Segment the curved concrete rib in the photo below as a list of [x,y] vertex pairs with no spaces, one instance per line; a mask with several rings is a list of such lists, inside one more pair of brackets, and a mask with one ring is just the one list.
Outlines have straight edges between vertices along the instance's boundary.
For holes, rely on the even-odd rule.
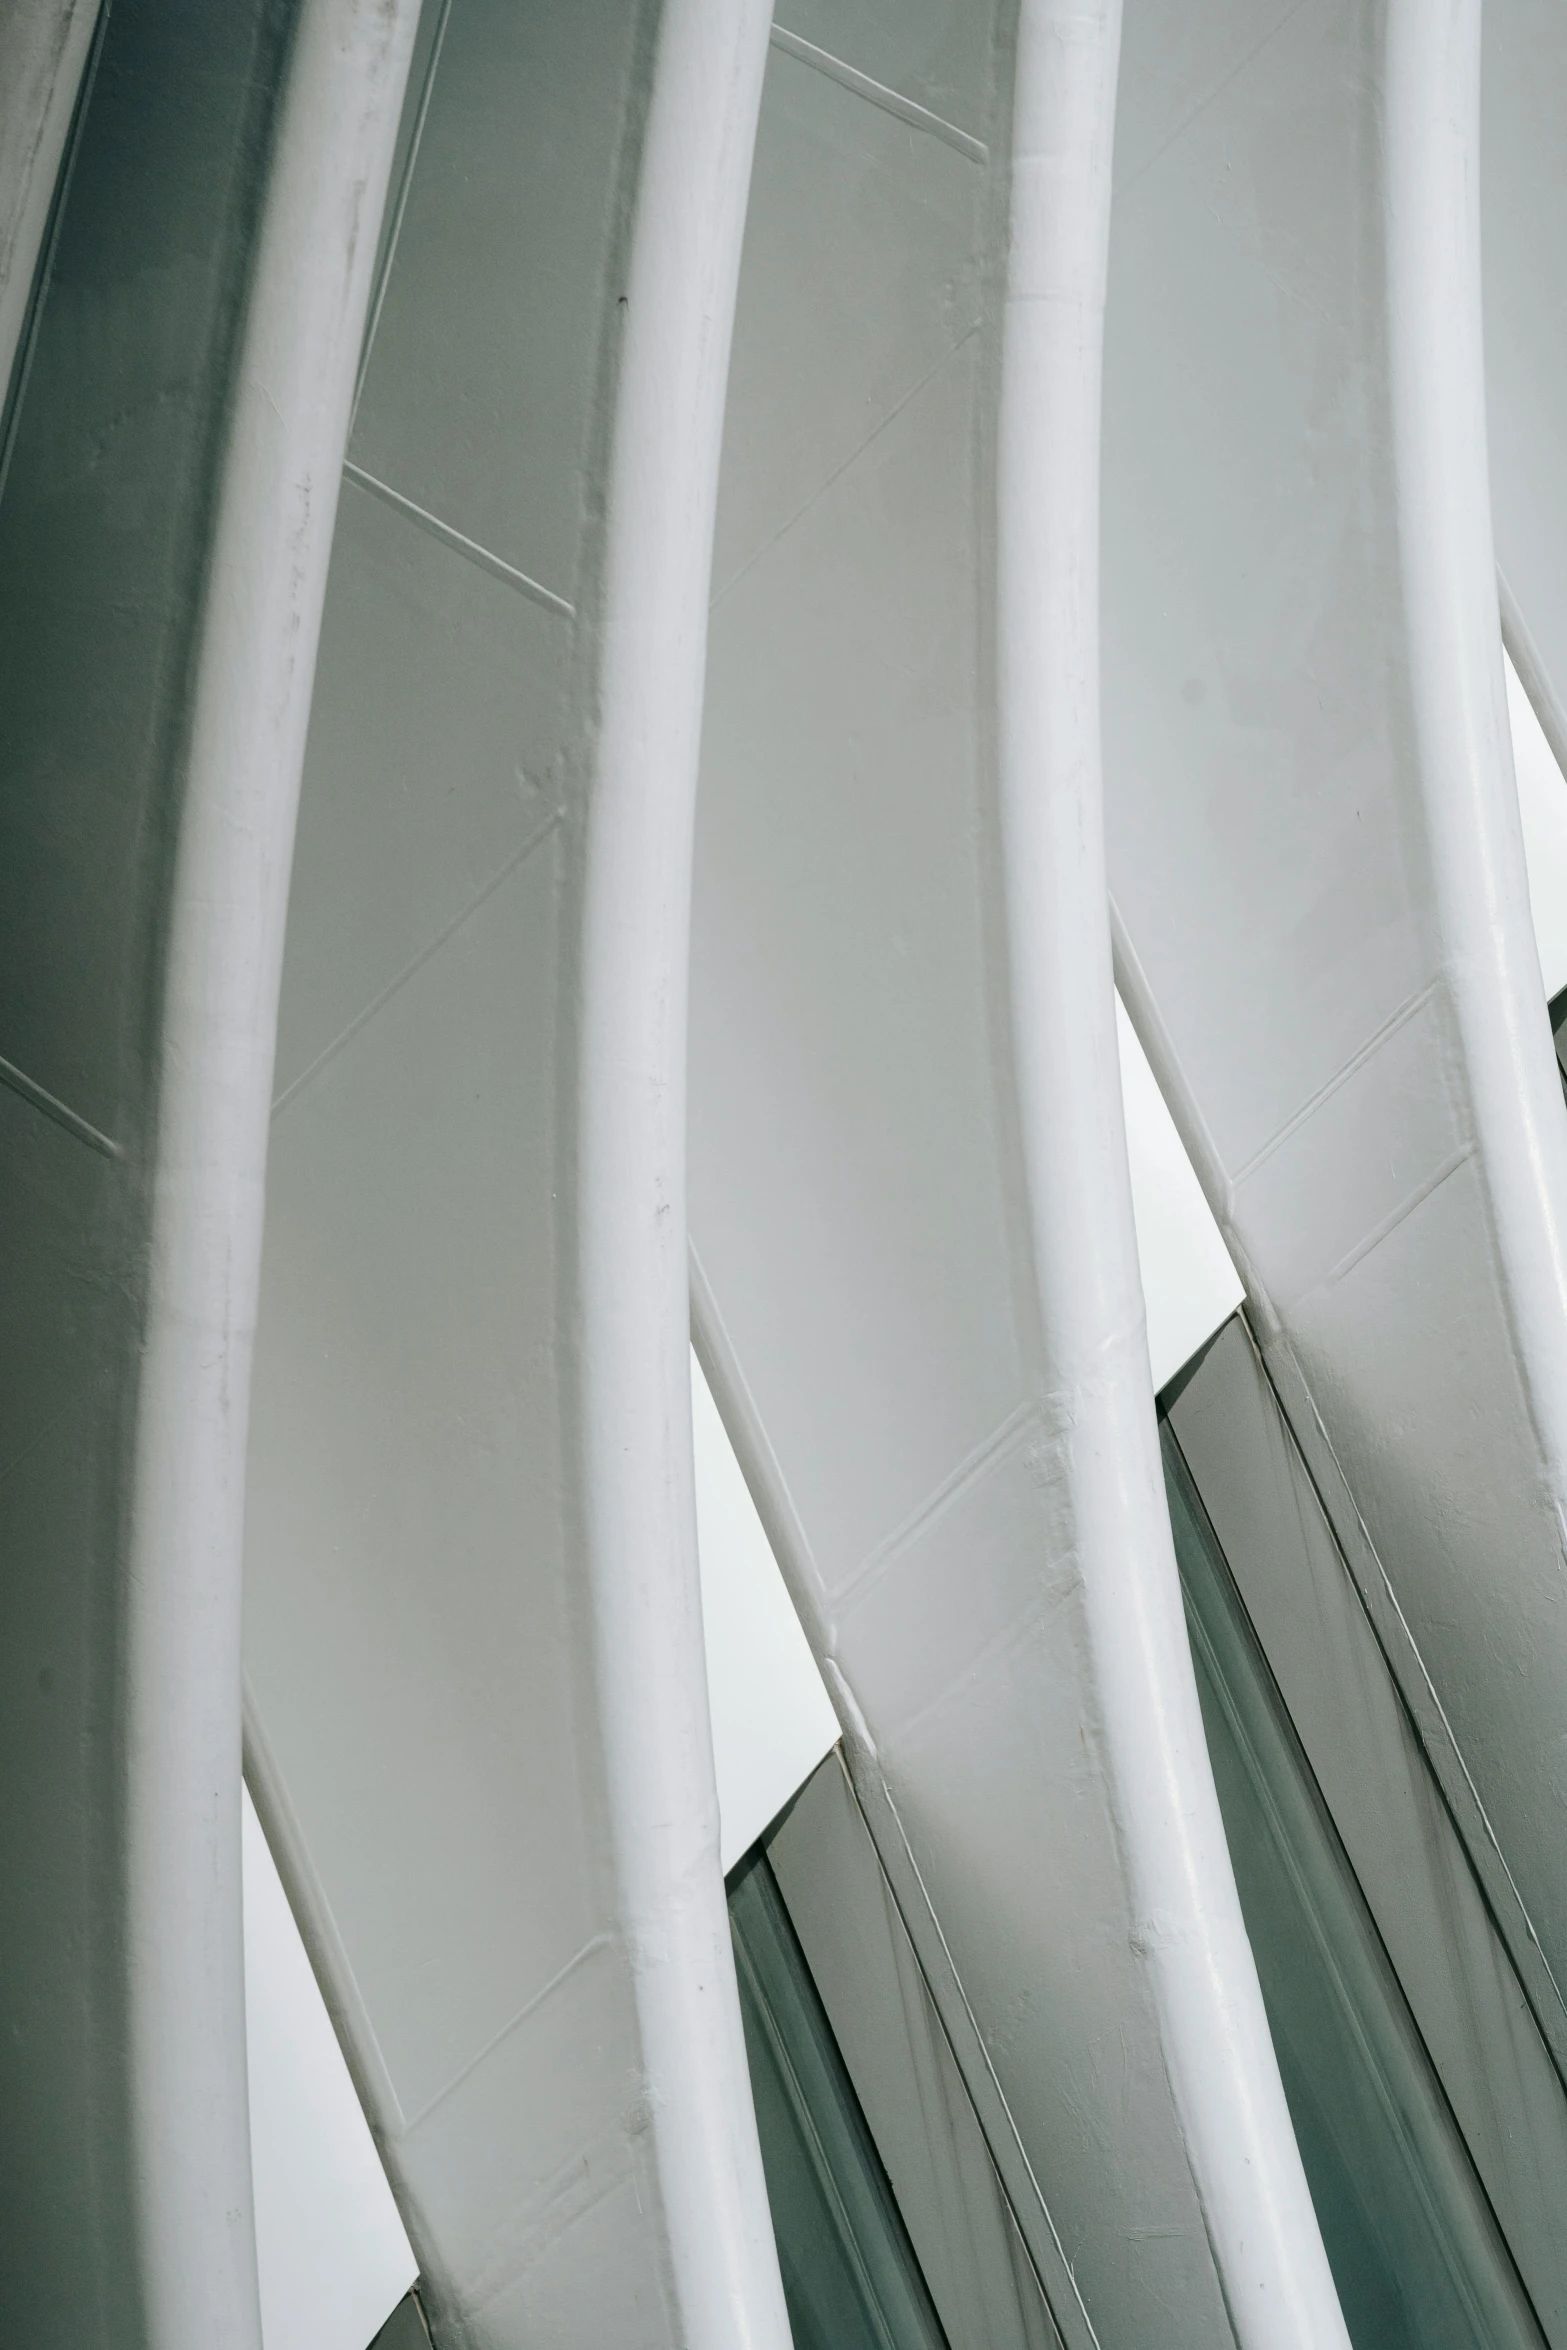
[[1101,795],[1098,588],[1098,461],[1105,275],[1120,9],[1025,0],[1019,26],[997,461],[997,671],[999,783],[1019,1138],[1042,1335],[1049,1435],[1034,1473],[1053,1487],[1082,1582],[1089,1686],[1132,1903],[1132,1939],[1150,1974],[1177,2109],[1236,2339],[1249,2348],[1348,2344],[1281,2084],[1219,1814],[1186,1632],[1154,1420],[1119,1083]]
[[790,2339],[752,2108],[722,1875],[697,1567],[685,1199],[687,1018],[692,850],[719,458],[736,285],[771,18],[770,0],[664,0],[641,167],[607,498],[598,735],[588,810],[582,934],[578,1126],[580,1378],[586,1542],[619,1910],[629,1954],[680,2342],[691,2350],[786,2350]]
[[1246,1280],[1263,1351],[1558,2069],[1567,2057],[1567,1879],[1560,1862],[1567,1643],[1562,1514],[1567,1498],[1567,1147],[1534,947],[1506,725],[1488,501],[1480,340],[1476,150],[1479,10],[1467,0],[1375,10],[1310,2],[1256,41],[1215,37],[1185,122],[1159,125],[1160,27],[1131,55],[1145,111],[1142,154],[1117,203],[1107,372],[1106,617],[1110,860],[1123,991]]
[[15,2319],[31,2341],[254,2347],[258,2330],[249,2176],[240,1914],[240,1547],[245,1397],[279,928],[331,505],[412,7],[313,0],[297,13],[121,0],[103,24],[102,66],[83,110],[14,427],[0,521],[5,911],[0,1171],[17,1260],[3,1321],[6,1699],[5,1908],[4,2276]]
[[417,11],[417,0],[307,0],[293,33],[249,296],[191,696],[189,748],[169,919],[148,1278],[131,1510],[127,1640],[129,2049],[150,2329],[160,2346],[259,2345],[251,2218],[240,1903],[241,1601],[245,1455],[279,981],[296,810],[339,481],[375,253]]
[[350,451],[296,861],[271,1155],[246,1554],[247,1769],[403,2210],[437,2340],[495,2350],[539,2342],[784,2350],[789,2334],[750,2099],[719,1858],[693,1519],[683,1154],[690,853],[719,434],[768,13],[756,0],[670,0],[653,24],[637,0],[519,10],[508,0],[454,0],[409,120],[408,169]]
[[98,16],[100,0],[12,0],[0,13],[0,412],[4,409],[75,107]]
[[[1099,329],[1118,10],[1026,7],[1017,60],[1013,243],[992,443],[974,289],[997,276],[985,248],[990,29],[975,11],[934,63],[892,9],[870,13],[825,66],[775,57],[742,278],[698,840],[692,1094],[694,1309],[699,1349],[838,1706],[856,1787],[1063,2338],[1071,2344],[1343,2343],[1344,2333],[1285,2111],[1209,1778],[1159,1478],[1121,1121],[1097,799],[1094,598]],[[953,110],[924,144],[893,137],[887,115],[941,95]]]

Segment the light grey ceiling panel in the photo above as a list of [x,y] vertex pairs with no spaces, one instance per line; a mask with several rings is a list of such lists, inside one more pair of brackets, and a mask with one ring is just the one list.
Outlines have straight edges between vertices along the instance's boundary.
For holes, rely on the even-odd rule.
[[[1105,704],[1108,832],[1122,987],[1246,1281],[1264,1350],[1544,2031],[1566,2052],[1567,1888],[1558,1842],[1567,1700],[1567,1600],[1559,1509],[1567,1428],[1567,1300],[1560,1277],[1567,1140],[1543,1012],[1507,742],[1483,457],[1474,163],[1478,14],[1307,0],[1263,38],[1236,26],[1228,67],[1118,195],[1112,233],[1105,390]],[[1154,87],[1188,40],[1169,10],[1134,4],[1125,22],[1128,86]]]
[[[926,1499],[934,1479],[985,1445],[1018,1401],[1020,1355],[1002,1219],[1005,1193],[990,1085],[977,806],[975,543],[969,469],[976,353],[971,345],[916,391],[863,453],[720,602],[713,621],[693,953],[693,1232],[728,1319],[742,1310],[767,1337],[747,1378],[809,1525],[823,1586],[836,1595]],[[868,1418],[858,1426],[828,1410],[815,1368],[824,1357],[842,1366]],[[776,1279],[774,1249],[822,1268],[813,1307]],[[845,1149],[837,1127],[844,1110],[876,1098],[882,1106]],[[758,1252],[757,1199],[775,1201],[772,1248]],[[722,1156],[706,1139],[709,1108],[724,1119]],[[765,408],[747,436],[766,448]]]
[[[767,403],[774,430],[726,463],[713,572],[718,596],[777,534],[793,526],[823,488],[979,322],[976,230],[987,181],[973,159],[885,112],[868,108],[863,97],[775,46],[770,57],[748,224],[748,283],[767,286],[768,298],[745,298],[745,327],[735,346],[726,446],[758,403]],[[768,388],[782,377],[794,394],[782,404]],[[917,241],[900,234],[910,215],[921,223]]]
[[[273,1132],[260,1345],[254,1391],[247,1568],[247,1676],[275,1766],[308,1810],[309,1847],[401,2114],[424,2113],[607,1923],[587,1856],[602,1837],[561,1651],[569,1652],[570,1574],[551,1339],[556,1313],[551,1039],[556,997],[556,860],[548,841],[520,865],[281,1111]],[[363,1818],[366,1772],[398,1824],[395,1868]]]
[[638,51],[633,0],[541,0],[523,7],[501,0],[452,0],[349,449],[354,461],[451,527],[568,600],[573,599],[604,325],[603,298],[617,211],[631,196],[618,177]]
[[275,1091],[282,1097],[463,917],[548,826],[560,804],[568,625],[355,484],[346,481],[333,556],[333,582],[312,716],[312,760],[317,771],[341,780],[302,801],[280,1019]]
[[[1059,1254],[1039,1270],[1016,1054],[1046,1047],[1006,960],[994,657],[997,314],[933,368],[904,322],[928,314],[951,270],[953,222],[909,176],[862,226],[892,242],[881,276],[894,295],[848,315],[836,279],[805,280],[771,206],[792,195],[783,173],[758,178],[747,235],[723,486],[724,504],[749,514],[783,444],[809,496],[719,598],[714,612],[697,852],[692,985],[692,1214],[696,1340],[838,1705],[865,1812],[1063,2339],[1137,2343],[1343,2339],[1240,1928],[1141,1926],[1131,1848],[1153,1817],[1110,1715],[1110,1602],[1093,1565],[1141,1546],[1130,1467],[1107,1515],[1094,1516],[1091,1461],[1152,1452],[1152,1414],[1091,1437],[1099,1412],[1148,1374],[1137,1321],[1099,1302],[1090,1371],[1073,1348],[1085,1294]],[[1063,300],[1018,303],[1031,319],[1072,321],[1046,353],[1091,348],[1093,236],[1073,241],[1106,139],[1089,138],[1108,17],[1030,12],[1046,119],[1029,118],[1015,201],[1052,187]],[[1018,395],[1047,457],[1032,471],[1022,437],[1014,493],[1059,479],[1058,539],[1006,579],[1022,595],[1092,564],[1093,405],[1065,360]],[[1260,2055],[1242,2101],[1280,2129],[1245,2167],[1273,2201],[1240,2255],[1224,2207],[1239,2110],[1222,2082],[1241,2040]],[[1228,2044],[1207,2069],[1175,2054],[1202,2004],[1171,1988],[1159,1954],[1201,1942],[1226,1990]],[[1190,1726],[1198,1771],[1207,1770],[1163,1516],[1163,1604],[1121,1585],[1120,1629],[1166,1603],[1174,1643],[1143,1642],[1188,1678],[1148,1705]],[[830,336],[840,381],[904,393],[848,461],[836,425],[806,384]],[[773,70],[763,138],[781,143],[811,104],[841,150],[853,124],[841,94]],[[1084,960],[1053,1009],[1091,1010],[1115,1062],[1103,896],[1086,916]],[[974,160],[972,275],[1001,274],[987,242],[1000,194]],[[1048,694],[1025,619],[1027,711],[1071,703],[1077,643]],[[1130,1199],[1111,1181],[1061,1212],[1113,1219],[1130,1268]],[[885,149],[884,105],[855,92],[867,184]],[[1162,1845],[1192,1837],[1190,1883],[1209,1884],[1191,1821],[1217,1822],[1210,1782]],[[1085,770],[1042,753],[1036,789],[1069,793]],[[1016,902],[1070,930],[1070,891],[1045,907],[1029,878]],[[1263,2237],[1282,2281],[1260,2296],[1247,2266]],[[1062,818],[1061,857],[1096,826]],[[1062,1118],[1103,1130],[1077,1093]],[[1160,1789],[1181,1778],[1173,1739]],[[1066,1199],[1068,1151],[1050,1161]]]
[[[1206,0],[1204,5],[1186,8],[1156,7],[1153,0],[1141,0],[1139,19],[1123,42],[1115,131],[1114,184],[1118,199],[1218,93],[1240,64],[1267,42],[1293,10],[1298,0]],[[1157,38],[1145,39],[1143,19],[1151,14],[1157,23]]]
[[1560,518],[1567,509],[1567,431],[1562,418],[1561,386],[1567,379],[1567,309],[1560,297],[1563,252],[1567,250],[1567,176],[1560,130],[1567,101],[1567,28],[1550,0],[1490,0],[1484,11],[1481,155],[1486,373],[1496,550],[1514,655],[1560,761],[1567,750],[1567,580],[1560,557]]
[[1170,1407],[1170,1420],[1466,2144],[1548,2339],[1567,2339],[1567,2274],[1558,2217],[1567,2165],[1567,2099],[1381,1653],[1305,1466],[1247,1333],[1237,1321],[1212,1346]]
[[[1388,787],[1411,750],[1375,276],[1376,190],[1365,186],[1363,161],[1376,135],[1375,85],[1363,71],[1375,28],[1370,11],[1312,4],[1295,10],[1259,51],[1237,29],[1230,71],[1205,106],[1115,201],[1106,330],[1104,528],[1107,821],[1112,885],[1153,993],[1172,1031],[1182,998],[1226,1002],[1226,1018],[1183,1027],[1180,1058],[1225,1168],[1234,1181],[1431,980],[1420,924],[1417,821],[1410,797]],[[1132,0],[1123,43],[1129,84],[1169,40],[1174,12]],[[1270,972],[1270,987],[1232,988],[1236,968]]]

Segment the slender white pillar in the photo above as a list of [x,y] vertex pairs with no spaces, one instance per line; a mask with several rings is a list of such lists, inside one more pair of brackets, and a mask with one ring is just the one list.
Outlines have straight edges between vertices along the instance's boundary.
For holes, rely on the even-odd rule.
[[1132,1892],[1135,1942],[1149,1973],[1186,2150],[1238,2340],[1246,2350],[1340,2350],[1347,2338],[1291,2126],[1233,1878],[1205,1743],[1164,1496],[1143,1323],[1118,1070],[1101,792],[1098,619],[1098,494],[1103,318],[1120,11],[1116,1],[1024,0],[1019,29],[998,451],[998,732],[1012,1022],[1022,1151],[1049,1387],[1050,1477],[1060,1492],[1080,1570],[1111,1799]]
[[754,2124],[722,1882],[697,1575],[688,1345],[685,1126],[691,863],[718,467],[736,284],[770,23],[768,0],[666,0],[659,32],[624,308],[624,339],[608,490],[598,741],[589,808],[582,955],[579,1177],[582,1414],[589,1567],[620,1912],[628,1939],[676,2301],[688,2350],[786,2350],[789,2335]]
[[279,979],[299,780],[350,401],[417,9],[416,0],[305,0],[293,38],[244,334],[194,678],[167,970],[149,1280],[131,1517],[127,1857],[131,2087],[149,2337],[162,2350],[259,2350],[247,2116],[240,1898],[240,1599],[245,1449]]

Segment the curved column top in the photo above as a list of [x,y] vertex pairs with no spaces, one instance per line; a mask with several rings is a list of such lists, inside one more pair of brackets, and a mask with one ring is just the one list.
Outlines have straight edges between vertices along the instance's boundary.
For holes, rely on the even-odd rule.
[[1111,268],[1106,417],[1106,646],[1110,861],[1123,991],[1248,1286],[1256,1330],[1374,1622],[1558,2064],[1567,2048],[1567,1886],[1557,1853],[1567,1632],[1561,1532],[1567,1428],[1566,1141],[1534,947],[1507,733],[1487,484],[1478,274],[1478,7],[1468,0],[1377,9],[1310,0],[1244,48],[1215,29],[1204,81],[1172,121],[1160,25],[1146,18],[1128,45],[1140,137],[1122,160]]
[[1101,797],[1098,614],[1098,484],[1102,336],[1120,9],[1024,0],[1019,29],[997,468],[999,781],[1019,1138],[1048,1391],[1049,1451],[1036,1471],[1053,1486],[1083,1587],[1088,1684],[1132,1900],[1131,1940],[1148,1971],[1182,2132],[1236,2337],[1249,2350],[1348,2344],[1290,2120],[1233,1877],[1204,1734],[1167,1511],[1150,1383],[1119,1081]]
[[130,1526],[128,1889],[131,1991],[128,2031],[150,2329],[161,2350],[260,2345],[250,2201],[240,1906],[241,1584],[246,1440],[280,966],[299,785],[340,474],[381,217],[417,12],[416,0],[306,0],[292,38],[245,322],[190,704],[190,737],[169,924],[146,1310]]

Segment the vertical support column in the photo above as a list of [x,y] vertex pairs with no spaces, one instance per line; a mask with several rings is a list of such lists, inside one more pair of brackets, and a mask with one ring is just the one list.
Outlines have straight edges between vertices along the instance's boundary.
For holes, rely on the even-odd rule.
[[299,783],[342,456],[418,0],[306,0],[294,31],[252,278],[196,654],[167,953],[146,1305],[129,1529],[126,1848],[131,2106],[148,2329],[159,2350],[254,2350],[260,2342],[251,2218],[240,1903],[241,1581],[245,1452],[279,978]]
[[998,451],[998,733],[1011,1010],[1021,1145],[1047,1369],[1050,1470],[1080,1569],[1111,1798],[1134,1910],[1134,1941],[1149,1971],[1180,2125],[1232,2321],[1242,2350],[1342,2350],[1348,2342],[1291,2127],[1238,1901],[1204,1739],[1164,1498],[1148,1372],[1117,1063],[1101,788],[1098,615],[1098,493],[1103,317],[1120,10],[1113,0],[1088,7],[1024,0],[1019,29]]
[[588,1555],[618,1899],[629,1949],[676,2302],[689,2350],[785,2350],[789,2336],[754,2125],[720,1867],[697,1574],[690,1410],[685,1156],[687,1017],[692,848],[718,468],[736,285],[771,13],[766,0],[667,0],[660,26],[624,308],[624,341],[608,490],[598,736],[588,821],[582,951],[579,1111],[581,1394]]

